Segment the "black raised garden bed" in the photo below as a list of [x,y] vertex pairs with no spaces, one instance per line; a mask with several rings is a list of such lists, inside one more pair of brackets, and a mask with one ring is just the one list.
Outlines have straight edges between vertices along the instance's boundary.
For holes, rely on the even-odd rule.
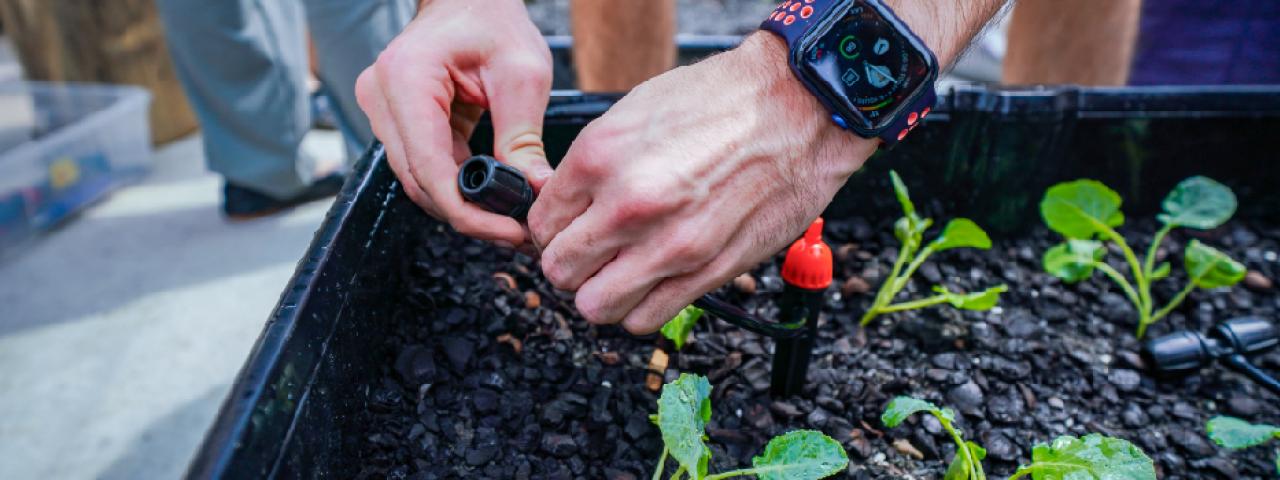
[[[715,408],[709,435],[717,471],[748,465],[770,436],[795,428],[822,429],[849,451],[849,478],[940,478],[954,449],[936,423],[920,417],[887,431],[878,418],[890,397],[909,394],[957,409],[965,433],[988,449],[987,473],[998,479],[1029,458],[1031,445],[1064,434],[1102,433],[1131,440],[1153,458],[1161,478],[1261,478],[1275,475],[1274,448],[1227,453],[1204,437],[1204,421],[1223,413],[1262,423],[1280,424],[1280,398],[1236,373],[1215,367],[1182,379],[1157,380],[1144,372],[1132,309],[1113,284],[1100,276],[1069,286],[1042,272],[1039,256],[1058,239],[1040,223],[1036,204],[1051,183],[1083,177],[1099,179],[1121,192],[1128,221],[1121,231],[1142,249],[1150,237],[1159,200],[1179,180],[1199,173],[1233,187],[1241,202],[1236,217],[1220,229],[1193,234],[1180,229],[1167,242],[1172,253],[1194,237],[1220,248],[1270,279],[1280,275],[1276,152],[1280,150],[1280,89],[1060,89],[1007,91],[964,89],[951,93],[908,144],[878,156],[856,175],[827,211],[826,240],[838,251],[834,284],[827,295],[808,384],[800,395],[777,399],[768,392],[771,341],[715,320],[697,325],[694,342],[673,357],[666,376],[695,371],[711,378]],[[657,429],[648,420],[657,396],[645,387],[648,359],[663,341],[585,324],[573,312],[571,297],[551,291],[532,259],[461,238],[410,204],[377,149],[368,154],[328,215],[248,360],[188,474],[197,478],[647,478],[662,448]],[[856,322],[875,292],[861,294],[856,276],[875,286],[894,258],[891,224],[900,214],[887,181],[890,166],[905,177],[919,206],[937,219],[968,216],[991,231],[996,245],[989,251],[961,250],[939,253],[915,276],[908,292],[939,283],[966,290],[1001,282],[1011,285],[996,311],[972,312],[938,308],[883,317],[864,330]],[[1280,303],[1276,290],[1239,287],[1197,293],[1148,333],[1154,337],[1176,329],[1207,330],[1217,322],[1248,313],[1275,320]],[[560,97],[547,112],[547,145],[558,159],[579,129],[609,106],[610,98]],[[781,286],[776,263],[754,269],[755,294],[724,287],[719,295],[768,317]],[[1154,289],[1157,299],[1172,296],[1183,274],[1175,258],[1174,280]],[[1280,351],[1254,359],[1264,370],[1280,370]],[[488,151],[488,131],[474,137],[476,151]],[[923,456],[919,459],[893,445],[903,439]],[[512,290],[493,277],[500,271],[516,282]]]

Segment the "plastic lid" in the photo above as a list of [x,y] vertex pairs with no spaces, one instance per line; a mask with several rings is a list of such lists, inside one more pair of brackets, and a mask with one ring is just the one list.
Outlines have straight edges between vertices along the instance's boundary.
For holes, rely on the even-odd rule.
[[826,288],[831,284],[833,276],[833,259],[831,249],[822,240],[823,220],[820,216],[812,222],[802,238],[793,243],[787,253],[782,269],[782,276],[785,282],[798,287],[811,290],[821,290]]

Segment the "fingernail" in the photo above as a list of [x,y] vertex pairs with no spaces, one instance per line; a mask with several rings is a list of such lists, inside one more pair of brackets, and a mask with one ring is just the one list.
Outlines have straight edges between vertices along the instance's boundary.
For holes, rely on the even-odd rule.
[[514,245],[510,243],[505,241],[498,240],[493,242],[496,246],[509,249],[514,248]]

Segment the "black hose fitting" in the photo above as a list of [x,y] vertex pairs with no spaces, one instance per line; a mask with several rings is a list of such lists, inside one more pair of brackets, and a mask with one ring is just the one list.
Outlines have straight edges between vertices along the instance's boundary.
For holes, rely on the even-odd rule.
[[488,155],[476,155],[465,161],[459,169],[458,184],[461,193],[468,201],[478,204],[488,211],[520,220],[525,218],[534,199],[532,187],[520,171],[502,163]]

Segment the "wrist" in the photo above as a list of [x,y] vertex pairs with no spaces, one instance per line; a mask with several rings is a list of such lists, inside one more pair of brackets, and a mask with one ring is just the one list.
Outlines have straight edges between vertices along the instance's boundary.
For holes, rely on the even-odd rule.
[[835,162],[832,166],[850,173],[857,170],[862,164],[879,146],[879,140],[863,138],[836,125],[831,119],[832,114],[792,72],[788,62],[789,50],[784,40],[771,33],[761,31],[750,35],[744,39],[740,46],[726,54],[734,57],[730,63],[739,72],[752,72],[752,74],[739,76],[756,83],[757,90],[765,93],[769,99],[779,102],[785,111],[794,112],[794,116],[816,124],[816,128],[798,130],[812,133],[809,138],[802,139],[816,160]]

